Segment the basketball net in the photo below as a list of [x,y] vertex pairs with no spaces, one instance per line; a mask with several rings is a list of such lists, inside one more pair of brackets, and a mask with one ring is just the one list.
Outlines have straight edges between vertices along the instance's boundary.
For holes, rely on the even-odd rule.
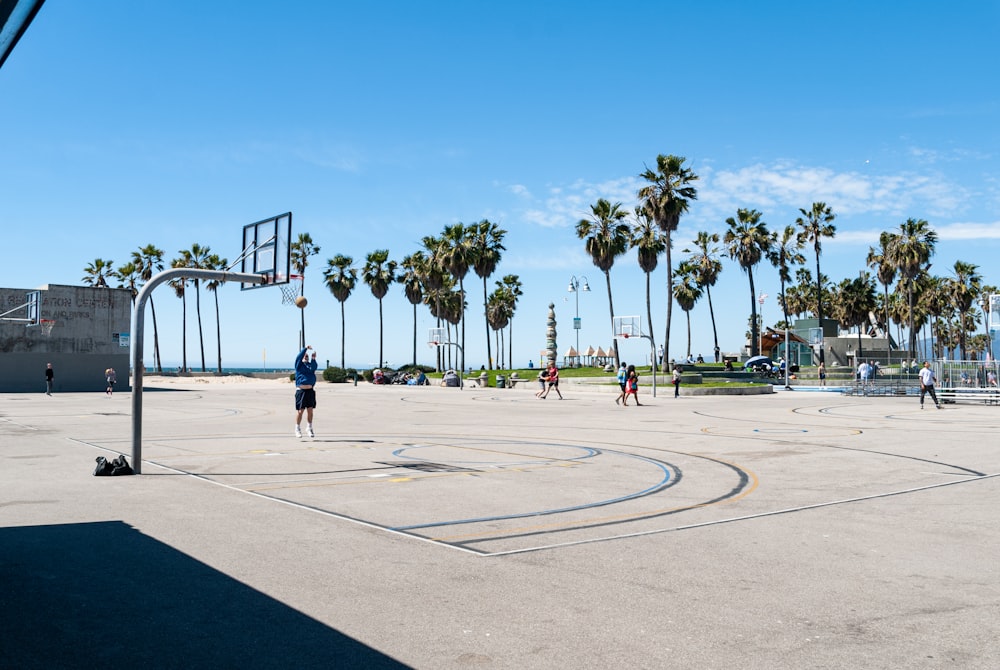
[[54,320],[50,320],[42,319],[39,323],[40,328],[43,335],[48,336],[50,335],[55,325],[56,321]]
[[280,288],[282,292],[282,305],[293,305],[297,297],[301,295],[302,281],[302,276],[291,275],[289,283],[280,285]]

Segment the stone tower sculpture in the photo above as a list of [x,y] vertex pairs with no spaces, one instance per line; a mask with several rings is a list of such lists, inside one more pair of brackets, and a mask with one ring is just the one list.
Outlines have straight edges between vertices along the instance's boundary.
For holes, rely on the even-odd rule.
[[546,340],[547,359],[549,363],[555,363],[557,356],[557,341],[556,322],[554,308],[554,304],[550,302],[547,321]]

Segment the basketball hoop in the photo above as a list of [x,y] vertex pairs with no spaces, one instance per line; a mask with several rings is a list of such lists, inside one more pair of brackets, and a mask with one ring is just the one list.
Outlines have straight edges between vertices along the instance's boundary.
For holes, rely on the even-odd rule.
[[622,333],[622,337],[625,339],[629,339],[630,338],[630,334],[628,333]]
[[279,286],[282,292],[282,305],[294,305],[297,297],[301,294],[303,277],[300,275],[290,275],[290,281],[286,284],[280,284]]
[[51,333],[56,323],[56,320],[40,319],[39,324],[42,334],[48,337]]

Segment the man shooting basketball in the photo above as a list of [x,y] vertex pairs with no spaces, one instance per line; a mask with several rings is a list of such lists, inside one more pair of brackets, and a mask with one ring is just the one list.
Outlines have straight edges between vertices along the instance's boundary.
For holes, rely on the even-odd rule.
[[295,383],[296,387],[295,400],[296,417],[295,436],[301,439],[302,435],[300,426],[303,414],[306,413],[307,423],[307,432],[309,437],[315,437],[312,424],[314,409],[316,405],[315,387],[316,379],[316,372],[318,365],[315,350],[310,357],[311,346],[307,346],[299,352],[295,365]]

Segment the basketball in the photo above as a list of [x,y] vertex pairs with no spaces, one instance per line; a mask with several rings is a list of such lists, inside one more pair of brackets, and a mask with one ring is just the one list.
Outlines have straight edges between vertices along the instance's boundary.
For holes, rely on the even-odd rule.
[[295,298],[295,305],[301,309],[306,307],[308,302],[306,298],[301,295]]

